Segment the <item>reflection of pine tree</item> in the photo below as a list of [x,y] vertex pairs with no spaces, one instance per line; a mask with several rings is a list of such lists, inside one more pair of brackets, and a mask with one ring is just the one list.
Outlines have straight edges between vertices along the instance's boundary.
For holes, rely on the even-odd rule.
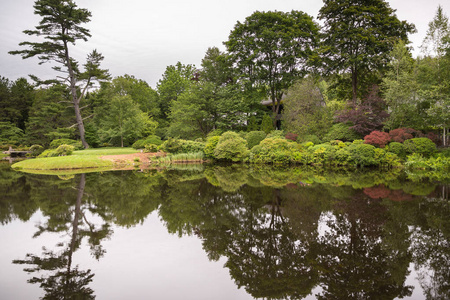
[[[73,208],[67,207],[68,211],[63,214],[63,218],[59,215],[51,215],[46,224],[38,226],[38,231],[35,233],[34,238],[45,232],[64,231],[71,237],[69,243],[61,243],[57,245],[63,249],[59,251],[55,251],[47,250],[44,246],[42,255],[38,256],[33,254],[28,254],[24,260],[14,260],[13,263],[20,264],[33,265],[23,270],[29,273],[42,273],[40,277],[35,276],[28,280],[29,283],[39,283],[40,287],[44,289],[45,293],[44,299],[94,299],[93,290],[87,286],[91,282],[94,275],[90,270],[84,271],[73,265],[72,257],[74,252],[80,247],[81,241],[84,236],[88,236],[91,245],[92,255],[98,259],[104,255],[105,251],[100,244],[100,240],[108,236],[111,232],[109,226],[105,225],[97,230],[94,225],[89,223],[85,214],[82,204],[86,181],[85,174],[82,174],[77,188],[77,195],[75,204]],[[56,216],[56,220],[52,220],[52,216]],[[63,224],[69,222],[70,225]],[[72,215],[70,219],[67,216]]]

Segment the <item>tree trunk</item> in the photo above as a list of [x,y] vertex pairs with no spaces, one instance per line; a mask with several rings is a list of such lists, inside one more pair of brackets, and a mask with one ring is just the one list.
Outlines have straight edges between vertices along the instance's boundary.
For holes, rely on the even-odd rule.
[[351,69],[352,83],[352,99],[353,105],[355,105],[356,107],[357,95],[357,71],[356,67],[352,67]]
[[89,146],[85,139],[85,131],[79,103],[80,100],[77,95],[76,82],[76,77],[74,71],[72,67],[68,49],[67,42],[64,42],[65,54],[66,64],[68,69],[70,85],[70,91],[72,96],[72,100],[74,107],[77,125],[79,132],[81,141],[84,148],[88,150]]

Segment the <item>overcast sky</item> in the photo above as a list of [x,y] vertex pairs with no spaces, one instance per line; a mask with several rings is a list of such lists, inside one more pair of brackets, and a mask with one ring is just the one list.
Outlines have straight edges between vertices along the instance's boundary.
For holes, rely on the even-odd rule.
[[[146,81],[154,88],[168,65],[174,65],[179,61],[184,64],[193,64],[199,67],[208,47],[216,46],[225,51],[224,44],[237,21],[243,21],[256,10],[263,11],[275,10],[282,11],[301,10],[316,18],[319,10],[324,3],[320,0],[237,0],[218,1],[214,0],[162,0],[158,1],[148,0],[75,0],[79,8],[86,8],[92,12],[91,22],[85,25],[90,29],[92,36],[88,42],[79,42],[72,50],[72,55],[82,63],[91,50],[96,49],[104,55],[103,68],[107,68],[114,77],[129,74]],[[9,55],[8,51],[21,49],[17,44],[30,38],[21,32],[27,29],[34,29],[41,18],[33,14],[34,0],[0,0],[0,75],[12,80],[33,74],[43,78],[50,78],[56,75],[49,65],[38,65],[38,59],[23,60],[20,56]],[[390,0],[389,4],[396,12],[398,18],[415,24],[418,32],[410,36],[414,50],[414,55],[420,54],[420,46],[427,30],[428,24],[433,18],[440,3],[445,13],[449,17],[450,4],[448,0]]]

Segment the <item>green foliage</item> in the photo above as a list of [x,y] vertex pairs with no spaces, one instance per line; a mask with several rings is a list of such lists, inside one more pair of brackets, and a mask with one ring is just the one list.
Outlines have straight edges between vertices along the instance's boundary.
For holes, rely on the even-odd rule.
[[134,144],[133,142],[132,148],[137,149],[142,149],[146,147],[144,146],[150,145],[154,145],[158,146],[162,144],[163,142],[159,136],[155,135],[151,135],[147,137],[148,138],[137,140]]
[[266,138],[274,138],[285,139],[285,134],[283,130],[273,130],[267,134]]
[[40,155],[44,150],[44,148],[40,145],[32,145],[29,150],[31,153],[29,154],[33,157],[36,157]]
[[149,153],[154,153],[158,151],[158,146],[155,144],[145,144],[145,147],[144,152]]
[[248,122],[247,131],[251,132],[252,131],[258,131],[259,127],[257,119],[255,115],[253,115],[248,118]]
[[283,127],[286,131],[294,133],[300,136],[308,135],[312,134],[322,136],[326,133],[332,124],[334,109],[326,103],[324,95],[318,86],[317,81],[311,76],[309,76],[305,79],[294,83],[289,89],[283,102],[283,116],[282,114]]
[[261,141],[259,145],[255,146],[251,149],[249,160],[253,163],[266,163],[281,164],[300,163],[302,160],[302,154],[300,150],[300,146],[296,143],[289,140],[273,137],[275,138],[267,138]]
[[38,157],[51,157],[64,156],[68,156],[72,154],[75,149],[75,147],[71,145],[64,144],[60,144],[56,149],[48,149],[41,153]]
[[108,113],[103,115],[100,124],[99,132],[100,136],[103,141],[111,141],[118,140],[118,144],[122,147],[128,145],[133,141],[146,135],[153,134],[157,126],[157,123],[145,113],[141,111],[138,104],[134,103],[131,96],[116,96],[112,98],[108,105],[107,111]]
[[209,136],[207,140],[205,145],[204,152],[206,157],[209,158],[214,158],[214,151],[219,141],[220,137],[221,136]]
[[248,148],[249,149],[251,149],[255,146],[259,144],[260,142],[266,138],[266,133],[263,131],[251,131],[249,132],[248,132],[245,138],[247,140]]
[[393,48],[395,42],[399,39],[407,40],[407,34],[414,31],[414,25],[399,20],[395,14],[395,10],[390,7],[388,3],[382,0],[377,0],[368,2],[361,0],[328,0],[320,9],[318,18],[324,22],[324,59],[328,70],[337,74],[350,71],[351,75],[346,82],[348,86],[352,85],[353,102],[356,103],[356,99],[361,96],[357,84],[361,85],[370,75],[366,70],[376,70],[383,67],[389,53]]
[[169,138],[169,139],[165,141],[160,145],[159,149],[164,152],[175,154],[180,153],[188,153],[203,152],[204,146],[205,148],[205,143],[188,140]]
[[0,122],[0,144],[5,144],[18,145],[22,142],[23,138],[24,135],[22,130],[14,125],[8,122]]
[[324,141],[339,140],[346,142],[347,141],[351,142],[357,139],[361,139],[361,136],[351,129],[350,126],[344,123],[335,123],[330,129],[323,139]]
[[421,138],[415,138],[407,140],[404,143],[405,149],[408,154],[416,153],[422,155],[427,158],[434,154],[436,151],[436,146],[430,139],[423,137]]
[[273,122],[271,117],[267,114],[266,113],[263,117],[261,125],[260,130],[268,134],[272,131],[273,131]]
[[239,136],[240,135],[234,132],[228,131],[223,134],[220,138],[214,151],[214,155],[215,159],[222,160],[231,161],[236,162],[243,161],[248,155],[247,141]]
[[74,146],[75,151],[76,150],[80,150],[84,148],[83,147],[80,141],[78,141],[70,139],[56,139],[51,142],[49,146],[50,149],[55,149],[64,144]]
[[392,142],[388,144],[387,151],[391,152],[395,154],[399,157],[403,159],[407,158],[406,157],[406,151],[405,146],[401,143],[396,142]]
[[310,142],[317,145],[318,143],[319,145],[322,141],[315,135],[307,135],[303,136],[299,136],[298,139],[299,142]]

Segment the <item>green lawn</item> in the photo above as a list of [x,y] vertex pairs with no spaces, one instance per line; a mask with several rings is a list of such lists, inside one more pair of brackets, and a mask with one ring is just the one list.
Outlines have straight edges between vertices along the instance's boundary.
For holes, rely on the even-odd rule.
[[106,168],[113,168],[113,162],[106,160],[99,159],[100,156],[109,155],[129,154],[138,152],[137,150],[130,148],[100,148],[98,149],[91,149],[75,151],[72,155],[68,156],[54,157],[30,159],[13,164],[11,167],[17,170],[72,170],[76,169],[99,168],[105,169]]

